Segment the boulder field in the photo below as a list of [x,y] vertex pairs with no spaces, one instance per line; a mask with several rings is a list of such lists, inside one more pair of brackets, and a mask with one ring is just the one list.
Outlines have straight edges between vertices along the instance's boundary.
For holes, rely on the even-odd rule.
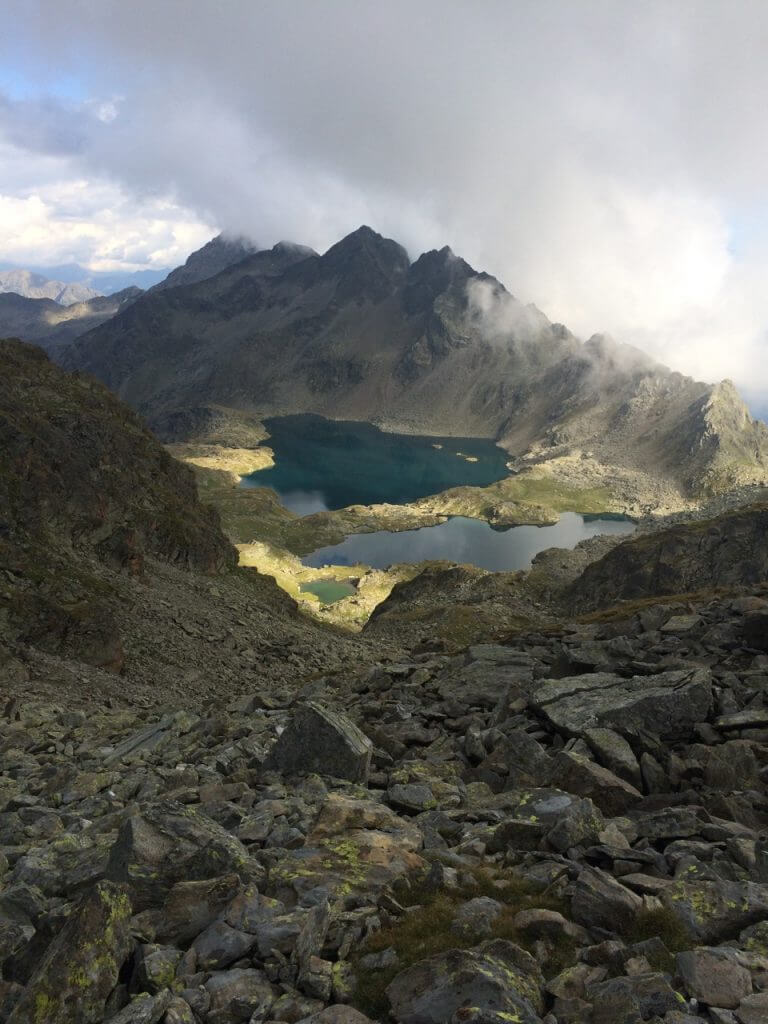
[[62,702],[15,697],[0,714],[0,1019],[5,1024],[296,1024],[365,1024],[367,1019],[413,1024],[760,1024],[768,1016],[768,588],[690,604],[654,604],[618,617],[511,636],[504,644],[480,644],[452,654],[428,638],[400,661],[379,661],[292,687],[287,681],[197,708],[152,709],[103,697],[82,711]]

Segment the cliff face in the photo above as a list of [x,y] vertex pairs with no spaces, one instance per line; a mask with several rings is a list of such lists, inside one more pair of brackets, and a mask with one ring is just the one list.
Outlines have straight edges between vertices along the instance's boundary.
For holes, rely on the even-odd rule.
[[677,525],[669,529],[644,535],[616,546],[602,558],[590,564],[566,592],[566,604],[575,613],[613,606],[620,601],[686,593],[736,585],[751,585],[768,580],[768,505],[762,504],[724,514],[713,519]]
[[521,304],[490,276],[476,271],[446,248],[424,254],[412,264],[402,246],[362,227],[321,255],[287,244],[250,255],[202,282],[149,293],[108,322],[80,338],[60,356],[64,366],[93,373],[155,424],[167,423],[181,410],[213,405],[261,415],[312,412],[337,418],[369,420],[403,431],[495,437],[514,455],[545,460],[577,450],[590,451],[604,463],[663,477],[684,492],[695,494],[768,479],[768,429],[752,422],[732,386],[712,388],[666,369],[636,350],[597,335],[584,344],[533,307]]

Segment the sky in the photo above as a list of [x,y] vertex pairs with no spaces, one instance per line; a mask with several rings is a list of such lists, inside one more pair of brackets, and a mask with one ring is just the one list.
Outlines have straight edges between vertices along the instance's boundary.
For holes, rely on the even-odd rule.
[[728,377],[768,404],[768,4],[761,0],[389,0],[119,0],[3,0],[0,40],[0,261],[34,265],[80,262],[95,270],[172,267],[219,231],[248,236],[263,247],[285,238],[322,250],[364,222],[403,243],[412,255],[447,244],[474,266],[497,276],[513,294],[585,337],[600,331],[645,349],[673,368],[709,381]]

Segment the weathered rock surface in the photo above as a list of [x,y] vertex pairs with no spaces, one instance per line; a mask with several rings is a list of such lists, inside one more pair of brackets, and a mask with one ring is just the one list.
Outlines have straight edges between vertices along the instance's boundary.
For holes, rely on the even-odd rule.
[[504,940],[494,940],[469,951],[456,950],[422,961],[396,977],[387,990],[395,1018],[403,1024],[444,1024],[454,1013],[470,1006],[479,1011],[494,1013],[525,1024],[538,1024],[543,1006],[541,974],[534,959],[522,949]]
[[266,766],[290,774],[297,772],[319,772],[355,782],[367,782],[372,748],[372,742],[345,716],[312,702],[308,702],[297,709],[290,723],[280,736],[266,762]]
[[82,899],[57,937],[53,941],[26,986],[8,1019],[8,1024],[98,1024],[102,1021],[107,999],[117,983],[120,970],[130,951],[132,943],[129,926],[131,905],[124,891],[108,883],[101,883]]

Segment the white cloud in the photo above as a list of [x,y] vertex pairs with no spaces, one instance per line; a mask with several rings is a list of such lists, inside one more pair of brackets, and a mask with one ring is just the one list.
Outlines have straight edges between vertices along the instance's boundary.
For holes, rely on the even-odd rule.
[[0,189],[10,204],[0,220],[0,258],[13,246],[41,261],[41,246],[88,254],[91,265],[177,262],[217,228],[248,234],[263,245],[285,237],[322,249],[364,221],[403,242],[413,253],[446,243],[476,266],[497,275],[513,293],[584,335],[603,330],[643,347],[669,365],[708,378],[728,375],[768,390],[766,271],[768,230],[733,254],[731,210],[748,219],[768,180],[768,134],[766,122],[768,6],[755,0],[681,0],[623,4],[610,0],[488,0],[479,6],[456,0],[360,4],[358,0],[267,4],[137,0],[129,6],[114,0],[10,0],[12,29],[0,43],[0,60],[24,52],[27,72],[49,83],[79,76],[86,100],[0,102],[0,134],[16,155],[0,165]]

